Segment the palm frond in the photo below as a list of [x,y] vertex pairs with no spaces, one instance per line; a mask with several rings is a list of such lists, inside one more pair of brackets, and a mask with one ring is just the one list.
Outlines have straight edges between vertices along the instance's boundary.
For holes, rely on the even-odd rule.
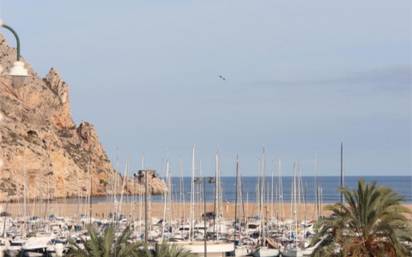
[[371,183],[367,183],[362,179],[357,182],[357,188],[352,190],[345,188],[340,188],[345,200],[345,204],[338,203],[325,207],[331,214],[329,217],[321,218],[315,227],[316,231],[316,235],[311,242],[312,247],[322,239],[324,240],[315,251],[315,256],[378,256],[410,256],[410,250],[406,248],[406,243],[412,243],[412,227],[411,220],[407,218],[412,214],[411,210],[402,205],[403,198],[391,189],[383,186],[378,186],[375,182]]

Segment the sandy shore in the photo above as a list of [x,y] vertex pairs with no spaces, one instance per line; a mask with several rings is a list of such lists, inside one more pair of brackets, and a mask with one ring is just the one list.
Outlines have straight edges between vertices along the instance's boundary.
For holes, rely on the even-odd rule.
[[[89,203],[55,203],[40,202],[36,203],[31,203],[27,204],[26,211],[27,215],[33,216],[33,215],[41,217],[52,214],[59,216],[72,217],[77,217],[81,214],[89,215],[90,209]],[[151,217],[162,218],[165,211],[167,217],[175,219],[182,217],[189,217],[190,213],[190,203],[184,204],[176,201],[164,211],[164,204],[159,202],[151,202],[149,205],[149,214]],[[263,209],[266,216],[278,217],[282,219],[292,218],[293,214],[290,203],[284,203],[283,206],[279,204],[269,205],[271,204],[265,204]],[[144,217],[144,203],[136,202],[130,202],[117,206],[118,210],[126,216],[135,218]],[[106,202],[92,203],[92,213],[94,217],[101,218],[108,217],[109,213],[113,213],[116,210],[116,206],[112,203]],[[298,218],[302,220],[305,216],[309,219],[314,219],[316,214],[315,204],[311,203],[307,203],[298,205]],[[4,203],[0,205],[1,211],[6,211],[15,217],[19,216],[23,216],[24,210],[22,203]],[[256,203],[245,203],[244,206],[238,206],[238,216],[242,217],[245,216],[249,217],[257,214],[258,212]],[[235,214],[234,203],[225,203],[222,207],[224,217],[233,218]],[[203,204],[196,204],[194,209],[196,217],[200,217],[204,208]],[[206,207],[207,211],[213,211],[214,207],[213,203],[207,203]],[[327,211],[322,208],[321,213],[326,215]],[[412,204],[406,204],[407,207],[412,210]]]

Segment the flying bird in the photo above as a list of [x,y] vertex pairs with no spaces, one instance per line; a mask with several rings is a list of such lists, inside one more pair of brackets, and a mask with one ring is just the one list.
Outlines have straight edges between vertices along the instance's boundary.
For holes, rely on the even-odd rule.
[[218,75],[219,78],[225,81],[227,79],[221,75]]

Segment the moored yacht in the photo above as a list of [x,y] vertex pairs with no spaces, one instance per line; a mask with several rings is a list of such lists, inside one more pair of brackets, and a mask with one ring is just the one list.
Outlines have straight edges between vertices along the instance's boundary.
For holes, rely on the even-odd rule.
[[15,257],[19,254],[21,250],[23,245],[24,245],[26,241],[22,239],[15,239],[11,241],[9,246],[7,248],[5,252],[7,257]]
[[[227,255],[228,255],[235,250],[233,242],[223,241],[207,241],[207,252],[208,256],[213,257],[221,257]],[[204,242],[202,241],[193,241],[191,242],[172,242],[172,244],[174,244],[183,248],[199,256],[204,256]]]
[[279,249],[266,247],[267,246],[263,246],[258,248],[251,254],[255,257],[275,257],[279,256],[280,252]]
[[41,257],[47,254],[47,250],[49,246],[51,243],[52,237],[48,236],[44,236],[40,237],[30,237],[22,247],[23,256],[30,257]]

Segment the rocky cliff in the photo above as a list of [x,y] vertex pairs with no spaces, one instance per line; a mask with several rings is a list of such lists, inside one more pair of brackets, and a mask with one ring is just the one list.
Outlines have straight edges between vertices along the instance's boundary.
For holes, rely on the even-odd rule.
[[[11,78],[4,75],[15,60],[15,49],[8,46],[1,34],[0,37],[0,64],[4,70],[0,78],[0,201],[20,199],[25,194],[27,198],[36,199],[82,196],[88,195],[91,189],[93,195],[102,195],[114,193],[142,193],[144,188],[141,180],[134,181],[130,178],[126,179],[122,177],[114,170],[108,157],[99,141],[96,130],[90,123],[86,122],[76,125],[73,120],[70,112],[69,87],[61,78],[57,71],[52,68],[44,78],[40,78],[26,61],[25,65],[29,70],[30,75],[22,85],[13,84]],[[159,178],[155,176],[149,176],[149,182],[152,193],[160,193],[166,190],[165,183]]]

